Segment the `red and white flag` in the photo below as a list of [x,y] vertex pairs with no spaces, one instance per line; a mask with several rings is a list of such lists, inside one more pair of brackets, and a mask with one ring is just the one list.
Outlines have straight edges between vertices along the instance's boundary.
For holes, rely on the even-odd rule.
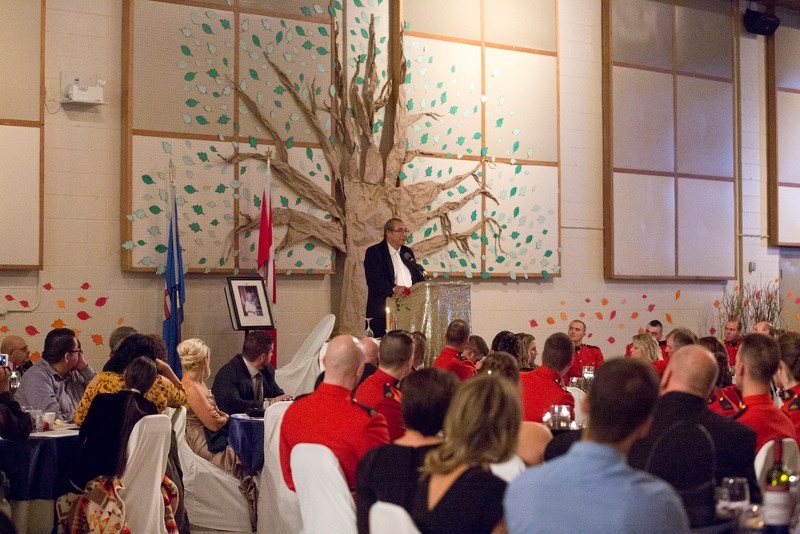
[[[271,160],[268,159],[264,190],[262,194],[261,214],[259,232],[259,241],[257,263],[258,271],[265,280],[273,304],[277,303],[275,268],[275,260],[273,236],[272,211],[272,206],[270,189],[271,185]],[[273,338],[273,351],[270,362],[273,367],[277,367],[277,328],[270,333]]]

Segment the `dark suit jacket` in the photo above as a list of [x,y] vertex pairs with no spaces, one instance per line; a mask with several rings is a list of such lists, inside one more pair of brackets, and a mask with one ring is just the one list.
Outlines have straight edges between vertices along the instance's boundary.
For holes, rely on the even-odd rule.
[[[393,294],[395,274],[387,243],[385,239],[379,243],[368,248],[365,253],[364,266],[368,291],[366,317],[372,318],[371,325],[375,337],[382,337],[386,332],[385,309],[385,300]],[[412,284],[422,281],[423,277],[413,262],[405,260],[404,256],[408,253],[413,261],[416,261],[412,250],[402,244],[400,250],[401,260],[409,269],[412,279]]]
[[[107,476],[122,475],[117,472],[118,461],[123,445],[127,446],[129,434],[136,422],[147,415],[157,414],[157,407],[139,393],[128,390],[124,390],[116,393],[95,395],[79,432],[81,447],[77,460],[73,463],[70,478],[74,485],[82,489],[89,480],[102,475]],[[129,419],[126,425],[126,415]],[[129,433],[123,436],[123,432]]]
[[[255,400],[255,395],[250,374],[246,366],[242,354],[238,354],[223,366],[216,374],[212,388],[216,403],[220,410],[229,414],[238,413],[245,413],[251,409],[259,409],[263,408],[263,403]],[[276,383],[274,377],[275,371],[268,363],[261,372],[263,377],[264,389],[264,398],[273,398],[285,393]]]
[[[716,473],[717,483],[724,477],[743,477],[749,479],[751,502],[760,502],[761,495],[755,475],[754,464],[756,434],[752,429],[707,409],[705,399],[684,392],[670,392],[659,398],[657,403],[651,430],[647,436],[634,444],[629,454],[629,464],[636,468],[643,468],[652,449],[659,437],[677,422],[682,421],[699,424],[707,430],[714,444],[716,455]],[[681,459],[685,468],[674,474],[675,480],[666,480],[674,485],[691,471],[692,450],[685,450]],[[658,458],[654,458],[653,462],[658,462]]]

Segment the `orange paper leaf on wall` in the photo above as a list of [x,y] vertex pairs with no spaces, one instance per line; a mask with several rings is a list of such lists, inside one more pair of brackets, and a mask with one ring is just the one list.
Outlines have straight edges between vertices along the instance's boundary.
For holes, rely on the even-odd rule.
[[65,323],[60,319],[56,319],[51,325],[52,328],[56,329],[65,327]]
[[100,307],[104,306],[107,302],[108,298],[106,297],[99,297],[95,302],[95,306]]
[[117,325],[121,325],[120,326],[124,324],[124,318],[125,317],[121,316],[117,319]]
[[26,300],[20,300],[19,303],[22,308],[29,308],[29,302]]
[[790,289],[787,294],[787,298],[790,299],[793,297],[793,293]]
[[630,317],[632,318],[630,319],[634,319],[638,318],[639,314],[638,312],[632,312]]
[[610,301],[606,298],[604,296],[601,300],[601,304],[602,306],[606,306],[609,302]]
[[622,305],[626,304],[627,300],[627,299],[624,298],[620,300],[621,304],[624,304]]
[[665,316],[666,321],[670,324],[672,324],[672,318],[670,313],[666,313]]
[[92,317],[86,312],[84,311],[80,311],[75,315],[81,320],[86,320]]
[[79,303],[83,303],[86,302],[86,298],[82,296],[81,296],[77,298],[77,300]]
[[565,300],[561,300],[560,303],[561,306],[566,305],[566,301]]
[[62,300],[57,300],[56,303],[59,308],[65,308],[65,302]]
[[548,316],[546,320],[546,322],[550,325],[551,325],[555,324],[555,320],[552,316]]
[[567,313],[565,312],[561,312],[560,315],[560,317],[562,321],[566,321],[568,317]]
[[530,327],[534,328],[537,327],[538,327],[538,323],[535,319],[531,319],[529,322]]
[[88,282],[84,282],[80,287],[84,290],[86,290],[90,288],[91,287]]
[[8,332],[9,330],[7,326],[3,325],[4,326],[0,326],[0,333],[4,333],[4,334]]
[[721,302],[719,300],[715,300],[713,303],[713,307],[718,309],[721,305]]
[[677,290],[675,294],[675,299],[676,301],[680,299],[681,295],[681,291],[679,290]]
[[93,341],[95,345],[99,345],[98,346],[103,344],[103,339],[102,335],[96,334],[95,334],[91,336]]
[[595,314],[598,320],[602,320],[603,319],[603,315],[601,311],[600,313],[599,311],[595,313]]
[[35,326],[29,325],[25,327],[25,332],[26,332],[28,336],[34,336],[40,333],[38,330]]

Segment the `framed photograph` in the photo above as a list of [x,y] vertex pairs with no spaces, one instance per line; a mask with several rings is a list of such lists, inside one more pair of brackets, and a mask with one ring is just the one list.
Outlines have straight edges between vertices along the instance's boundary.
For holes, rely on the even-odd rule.
[[256,276],[251,277],[231,277],[227,278],[226,296],[228,300],[229,310],[231,314],[231,321],[236,330],[259,329],[275,328],[265,282],[263,278]]

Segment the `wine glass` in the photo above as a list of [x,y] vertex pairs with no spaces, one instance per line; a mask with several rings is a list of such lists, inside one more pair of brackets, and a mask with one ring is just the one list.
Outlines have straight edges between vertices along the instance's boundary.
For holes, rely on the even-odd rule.
[[729,518],[738,516],[744,511],[748,509],[750,502],[749,488],[747,479],[742,477],[728,477],[722,479],[722,483],[717,489],[716,494],[717,506],[717,516],[724,518]]
[[364,332],[365,337],[374,337],[374,332],[371,328],[371,322],[372,318],[367,318],[365,319],[366,323],[366,327],[365,334]]

